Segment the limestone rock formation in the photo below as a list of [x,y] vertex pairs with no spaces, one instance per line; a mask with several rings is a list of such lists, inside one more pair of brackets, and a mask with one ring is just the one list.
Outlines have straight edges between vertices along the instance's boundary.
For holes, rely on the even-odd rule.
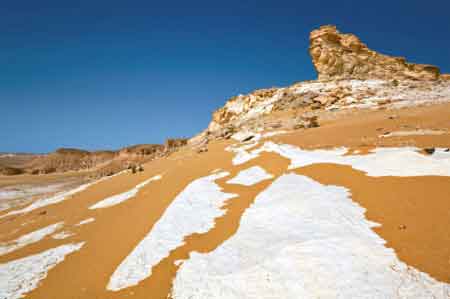
[[327,25],[311,32],[310,37],[310,46],[309,51],[318,74],[318,80],[325,80],[350,79],[383,79],[387,80],[392,79],[403,80],[407,79],[422,80],[437,80],[440,76],[440,71],[438,67],[430,65],[416,64],[409,63],[402,57],[393,57],[377,53],[369,48],[356,36],[352,34],[344,34],[339,32],[335,26]]
[[[387,56],[376,52],[370,49],[353,34],[343,34],[338,31],[335,26],[327,25],[312,31],[310,35],[310,46],[309,51],[318,74],[318,80],[300,82],[287,87],[265,89],[261,89],[245,95],[240,95],[230,98],[223,107],[214,112],[211,123],[205,131],[189,141],[191,145],[202,144],[210,138],[222,138],[226,139],[243,128],[273,128],[270,120],[262,119],[266,116],[283,111],[300,110],[304,113],[308,111],[335,110],[346,108],[372,108],[387,105],[416,105],[430,101],[450,101],[450,74],[440,74],[439,68],[429,65],[407,63],[404,58]],[[278,128],[282,127],[299,126],[296,122],[292,124],[276,124]]]

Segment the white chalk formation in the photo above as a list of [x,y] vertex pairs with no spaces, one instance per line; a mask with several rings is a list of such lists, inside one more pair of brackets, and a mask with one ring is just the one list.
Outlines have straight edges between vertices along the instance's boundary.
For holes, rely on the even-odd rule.
[[221,209],[225,201],[237,195],[222,192],[220,187],[213,181],[228,176],[228,172],[220,172],[215,174],[197,179],[189,184],[173,201],[161,217],[155,224],[151,230],[117,268],[111,277],[107,287],[108,290],[117,291],[137,284],[151,275],[153,267],[170,254],[170,252],[184,244],[184,238],[194,233],[205,233],[214,227],[214,219],[223,215],[225,211]]
[[447,298],[450,293],[450,286],[436,281],[428,275],[408,266],[400,261],[393,250],[385,247],[385,241],[370,229],[377,225],[365,219],[364,209],[352,201],[348,190],[342,187],[322,185],[306,177],[294,174],[288,174],[280,177],[269,187],[257,196],[254,203],[243,214],[238,231],[218,248],[209,253],[192,252],[189,259],[182,263],[173,284],[172,295],[173,299],[204,298],[244,299],[249,298],[393,298]]

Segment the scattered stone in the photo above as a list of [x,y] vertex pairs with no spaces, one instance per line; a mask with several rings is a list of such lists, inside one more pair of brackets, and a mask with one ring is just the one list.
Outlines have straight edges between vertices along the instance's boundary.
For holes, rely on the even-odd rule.
[[338,99],[337,97],[322,95],[315,98],[314,99],[314,103],[318,103],[322,106],[327,106],[335,103]]
[[279,111],[291,109],[296,109],[300,108],[305,107],[313,103],[313,99],[319,95],[317,93],[313,92],[298,93],[294,93],[291,91],[286,90],[278,101],[274,103],[273,110],[275,111]]
[[252,140],[254,137],[254,135],[251,135],[247,137],[240,141],[242,142],[246,142]]
[[435,148],[424,148],[424,152],[429,155],[431,155],[435,152]]
[[381,106],[383,105],[386,105],[392,103],[392,100],[388,99],[384,100],[381,100],[376,103]]
[[297,119],[297,123],[294,125],[294,129],[295,129],[306,128],[304,129],[319,127],[318,118],[317,116],[303,116],[305,115],[301,116]]
[[208,151],[208,149],[206,145],[201,147],[200,146],[197,150],[197,153],[203,153]]
[[317,110],[322,108],[324,106],[319,102],[314,102],[314,103],[310,105],[310,108],[313,110]]
[[188,139],[182,138],[170,138],[165,141],[165,150],[171,152],[169,151],[173,151],[179,148],[180,147],[187,145],[188,141]]
[[399,225],[398,229],[401,230],[405,230],[407,228],[406,225],[402,224],[403,225]]

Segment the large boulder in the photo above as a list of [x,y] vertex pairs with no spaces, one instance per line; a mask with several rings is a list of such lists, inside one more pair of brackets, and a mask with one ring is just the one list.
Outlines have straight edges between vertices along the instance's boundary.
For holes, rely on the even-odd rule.
[[395,79],[402,80],[406,79],[423,80],[434,80],[438,79],[440,75],[440,71],[438,67],[430,65],[407,63],[404,57],[392,57],[378,53],[370,49],[356,36],[352,34],[344,34],[339,32],[335,26],[330,25],[322,26],[318,29],[311,32],[310,37],[310,45],[309,52],[318,75],[318,80],[361,79]]

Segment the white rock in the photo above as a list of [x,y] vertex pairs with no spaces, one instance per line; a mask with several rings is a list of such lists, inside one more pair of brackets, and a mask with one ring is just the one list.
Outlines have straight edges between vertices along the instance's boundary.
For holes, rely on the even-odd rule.
[[228,299],[279,298],[412,298],[447,298],[450,293],[449,285],[437,282],[428,275],[406,265],[399,261],[393,250],[385,247],[385,241],[370,229],[376,225],[364,218],[364,209],[351,200],[349,192],[345,188],[333,186],[324,186],[306,177],[293,174],[288,174],[280,177],[269,187],[257,196],[254,203],[243,214],[238,232],[211,253],[191,253],[190,258],[182,263],[173,284],[172,295],[174,299],[196,298],[201,299],[224,298]]
[[260,182],[274,177],[270,174],[265,171],[262,167],[258,166],[254,166],[244,170],[238,173],[238,175],[231,179],[227,181],[227,184],[237,184],[241,185],[250,186]]
[[228,176],[228,172],[221,172],[209,176],[197,179],[192,182],[177,196],[166,210],[162,216],[154,225],[152,229],[118,267],[111,277],[107,287],[108,290],[117,291],[121,289],[135,285],[151,275],[153,266],[157,265],[161,260],[168,256],[171,251],[184,244],[184,238],[194,233],[205,233],[215,226],[214,219],[223,215],[225,211],[221,209],[225,201],[236,196],[236,195],[221,192],[221,188],[213,182],[216,180]]

